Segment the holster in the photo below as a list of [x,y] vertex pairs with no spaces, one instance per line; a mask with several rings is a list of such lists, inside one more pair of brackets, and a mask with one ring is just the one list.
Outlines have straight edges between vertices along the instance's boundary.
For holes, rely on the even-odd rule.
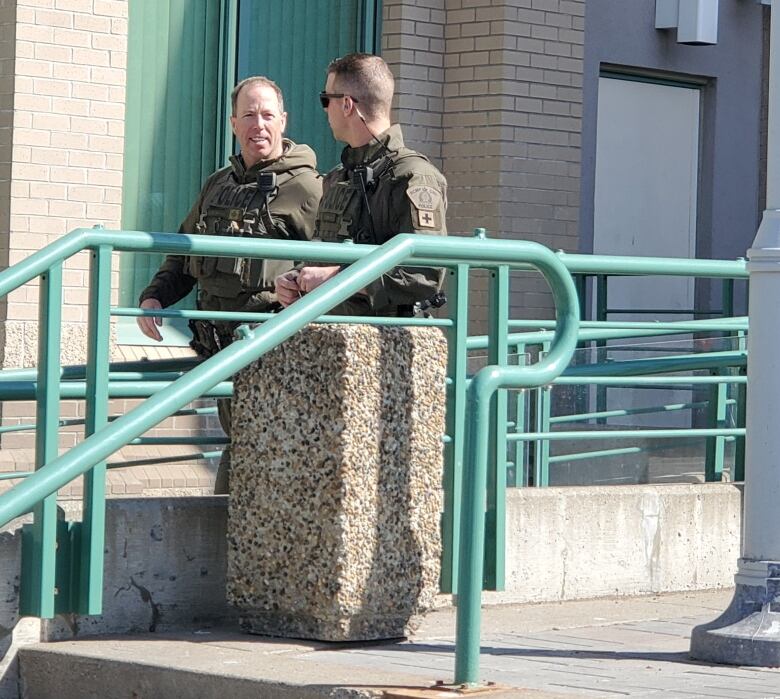
[[212,322],[203,320],[190,320],[188,324],[193,336],[189,346],[202,358],[209,358],[230,344],[232,338],[232,334],[226,330],[218,329]]

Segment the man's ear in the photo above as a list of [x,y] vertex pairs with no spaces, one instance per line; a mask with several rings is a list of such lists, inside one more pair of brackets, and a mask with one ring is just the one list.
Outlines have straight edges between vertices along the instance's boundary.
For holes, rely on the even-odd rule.
[[286,131],[287,121],[287,113],[283,112],[280,117],[281,123],[281,131],[284,132]]
[[230,116],[230,119],[231,129],[234,136],[237,136],[236,129],[236,117],[234,116]]

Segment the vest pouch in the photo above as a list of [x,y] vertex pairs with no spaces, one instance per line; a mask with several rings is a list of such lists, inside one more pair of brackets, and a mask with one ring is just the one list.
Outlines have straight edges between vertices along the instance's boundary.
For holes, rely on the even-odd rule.
[[316,224],[316,228],[319,239],[325,242],[340,241],[351,237],[350,230],[353,218],[359,211],[360,205],[359,194],[350,181],[343,181],[331,186],[320,202]]
[[218,258],[210,258],[215,260],[215,268],[217,273],[221,275],[232,275],[240,277],[245,260],[241,258],[225,257],[220,257]]

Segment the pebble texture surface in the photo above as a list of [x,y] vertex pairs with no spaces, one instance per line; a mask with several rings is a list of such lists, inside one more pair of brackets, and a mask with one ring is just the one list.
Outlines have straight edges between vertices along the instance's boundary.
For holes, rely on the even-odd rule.
[[309,327],[236,375],[233,420],[232,464],[228,529],[228,601],[239,608],[244,630],[260,634],[334,641],[369,640],[404,636],[416,616],[433,606],[439,583],[442,450],[445,404],[446,340],[438,329],[335,325]]

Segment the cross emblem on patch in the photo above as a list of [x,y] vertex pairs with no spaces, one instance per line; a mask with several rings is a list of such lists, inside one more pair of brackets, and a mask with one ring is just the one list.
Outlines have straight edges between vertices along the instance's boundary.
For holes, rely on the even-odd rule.
[[420,220],[421,226],[428,227],[433,227],[433,218],[430,213],[426,211],[420,214]]

